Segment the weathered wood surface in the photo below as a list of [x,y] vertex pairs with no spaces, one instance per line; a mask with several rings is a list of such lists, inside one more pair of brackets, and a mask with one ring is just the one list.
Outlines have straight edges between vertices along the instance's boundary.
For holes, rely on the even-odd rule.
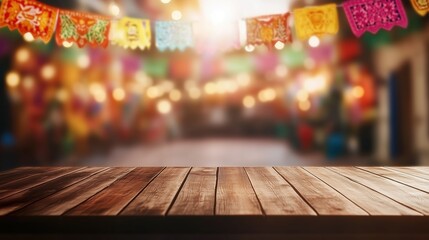
[[[299,232],[301,228],[296,224],[300,223],[315,233],[336,230],[328,228],[337,223],[337,231],[351,232],[360,231],[368,233],[391,232],[429,234],[427,227],[429,223],[429,168],[353,167],[279,167],[175,168],[171,167],[133,168],[32,168],[25,167],[0,173],[0,232],[19,231],[18,225],[28,229],[43,228],[44,224],[50,224],[66,232],[68,228],[59,223],[76,225],[88,232],[96,229],[109,231],[124,230],[136,231],[133,227],[139,226],[138,231],[161,231],[180,232],[195,226],[201,227],[201,232],[208,232],[217,227],[219,231],[228,231],[233,232],[239,229],[248,233],[262,231],[258,228],[274,231],[276,226],[284,231]],[[348,226],[346,222],[357,224],[359,228]],[[106,230],[101,226],[105,224],[114,228]],[[160,228],[157,224],[165,224],[164,228]],[[219,226],[207,226],[212,224],[218,224]]]

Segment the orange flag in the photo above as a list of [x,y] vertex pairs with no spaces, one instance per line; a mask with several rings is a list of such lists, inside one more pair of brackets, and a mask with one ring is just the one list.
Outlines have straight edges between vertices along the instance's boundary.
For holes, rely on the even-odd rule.
[[273,46],[276,42],[291,43],[292,41],[292,36],[288,21],[289,21],[290,13],[279,15],[275,15],[263,16],[252,18],[246,19],[247,35],[247,43],[253,45],[264,44],[268,46]]
[[10,30],[18,29],[19,32],[23,35],[27,33],[31,33],[35,39],[42,39],[45,43],[49,42],[54,32],[59,10],[57,9],[32,0],[3,0],[0,10],[0,27],[8,26]]

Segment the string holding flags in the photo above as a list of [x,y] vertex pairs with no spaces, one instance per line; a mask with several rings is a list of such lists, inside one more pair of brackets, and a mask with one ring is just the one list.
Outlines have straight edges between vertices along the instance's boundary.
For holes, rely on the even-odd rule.
[[415,10],[419,15],[424,16],[429,12],[429,0],[411,0],[412,5]]
[[339,28],[337,8],[336,4],[328,4],[326,5],[304,8],[297,9],[293,11],[296,31],[298,39],[304,40],[309,38],[314,35],[320,36],[326,34],[336,34]]
[[58,21],[58,25],[56,33],[56,41],[58,45],[62,45],[66,42],[75,43],[81,48],[87,44],[94,47],[99,46],[106,48],[108,44],[108,38],[110,26],[110,18],[106,17],[70,11],[61,10],[59,16]]
[[[75,42],[81,49],[84,45],[107,47],[109,40],[112,44],[127,48],[144,50],[151,48],[152,34],[151,21],[147,19],[141,19],[125,17],[118,20],[112,20],[108,17],[104,16],[62,10],[40,3],[35,0],[2,0],[0,11],[0,27],[7,27],[11,30],[17,29],[21,35],[31,34],[35,39],[40,39],[47,44],[55,33],[57,45],[70,46]],[[230,49],[239,49],[244,41],[240,37],[246,35],[248,45],[259,45],[263,44],[271,47],[278,42],[287,43],[292,43],[292,31],[289,23],[293,13],[281,14],[262,16],[245,19],[246,34],[239,34],[242,26],[236,22],[224,23],[220,29],[216,29],[204,22],[199,23],[182,21],[154,21],[155,37],[155,45],[160,51],[177,50],[183,51],[187,48],[196,47],[197,51],[212,55],[217,52],[223,52]],[[333,4],[293,9],[294,24],[298,39],[304,40],[313,36],[321,36],[327,34],[335,34],[339,31],[338,6],[343,8],[352,31],[358,38],[368,31],[374,34],[381,29],[391,30],[394,26],[407,27],[408,21],[404,7],[401,0],[347,0],[340,6]],[[415,11],[424,17],[429,11],[429,0],[410,0]],[[196,27],[196,35],[192,26]]]
[[364,32],[368,31],[374,34],[381,29],[391,30],[395,26],[407,27],[408,21],[404,8],[400,0],[349,0],[343,3],[343,7],[349,22],[351,28],[354,34],[359,38]]
[[23,35],[30,32],[35,39],[40,39],[46,43],[49,42],[54,32],[59,10],[57,9],[38,2],[29,0],[3,0],[0,10],[0,27],[8,26],[11,31],[16,29]]
[[253,45],[257,45],[264,44],[268,46],[273,46],[276,42],[291,43],[292,41],[292,37],[291,30],[288,23],[290,12],[285,14],[265,16],[253,18],[246,19],[247,35],[247,43]]
[[116,21],[112,21],[111,31],[110,36],[110,40],[113,45],[117,45],[126,48],[136,49],[137,48],[144,50],[145,48],[149,49],[151,45],[151,31],[150,20],[144,19],[139,19],[126,17]]

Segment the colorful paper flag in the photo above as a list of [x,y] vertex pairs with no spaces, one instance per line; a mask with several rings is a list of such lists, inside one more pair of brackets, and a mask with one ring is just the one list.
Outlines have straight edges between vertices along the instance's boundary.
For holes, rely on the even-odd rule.
[[54,32],[59,10],[35,1],[27,0],[3,0],[0,10],[0,27],[7,26],[11,30],[17,29],[22,34],[31,33],[35,39],[42,39],[45,43],[49,42]]
[[58,24],[56,34],[56,41],[58,45],[63,45],[64,42],[75,43],[81,48],[87,44],[93,47],[100,46],[107,47],[108,43],[108,39],[110,27],[110,21],[108,17],[62,10],[61,9],[58,20]]
[[381,29],[391,30],[395,26],[407,27],[408,21],[404,8],[400,0],[349,0],[343,3],[343,7],[349,22],[351,28],[354,34],[359,38],[364,32],[368,31],[374,34]]
[[149,49],[151,45],[151,33],[150,20],[145,19],[141,19],[131,18],[126,17],[114,22],[113,20],[110,33],[110,40],[113,45],[117,45],[126,48],[136,49],[137,48],[144,50],[145,48]]
[[247,35],[247,43],[253,45],[265,44],[268,46],[273,46],[276,42],[291,43],[292,41],[292,36],[290,28],[288,24],[290,13],[288,13],[281,15],[272,15],[246,19]]
[[187,47],[192,47],[194,43],[193,39],[193,35],[192,26],[190,22],[173,21],[157,21],[155,23],[156,43],[156,47],[161,51],[169,50],[173,51],[177,49],[183,52]]
[[339,27],[338,20],[338,16],[336,4],[328,4],[326,5],[312,7],[300,8],[293,11],[294,17],[296,32],[299,39],[304,40],[309,38],[314,35],[319,36],[325,34],[337,34]]
[[429,12],[429,0],[411,0],[412,5],[415,10],[419,15],[424,16]]

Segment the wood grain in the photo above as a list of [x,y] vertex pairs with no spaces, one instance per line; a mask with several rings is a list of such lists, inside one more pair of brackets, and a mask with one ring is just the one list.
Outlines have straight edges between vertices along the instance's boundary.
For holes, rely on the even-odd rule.
[[318,179],[303,169],[296,167],[276,167],[275,169],[286,179],[315,210],[320,215],[369,215],[366,212],[349,200],[335,190]]
[[375,175],[359,169],[351,167],[332,167],[331,169],[336,172],[350,179],[376,191],[400,203],[424,214],[427,215],[429,214],[429,194],[419,190],[407,186],[392,180],[379,176]]
[[74,171],[78,171],[78,168],[60,167],[53,169],[46,172],[41,172],[33,174],[34,173],[29,173],[29,176],[20,179],[16,181],[12,181],[1,186],[0,187],[0,199],[5,198],[12,195],[24,190],[43,184],[52,180],[63,176],[69,174]]
[[353,167],[279,167],[273,168],[269,167],[185,168],[69,168],[48,168],[22,168],[0,173],[0,177],[5,180],[0,189],[6,196],[0,194],[0,216],[11,215],[18,218],[23,216],[70,215],[83,217],[88,216],[107,216],[122,215],[126,218],[157,216],[177,218],[196,217],[207,217],[219,215],[216,219],[227,218],[231,216],[245,218],[257,218],[266,214],[264,218],[312,216],[317,214],[323,217],[372,215],[378,217],[402,216],[411,217],[422,215],[429,215],[429,180],[425,179],[427,168]]
[[139,168],[132,171],[109,186],[86,201],[67,212],[66,215],[76,215],[74,216],[83,215],[116,215],[136,196],[148,185],[151,180],[157,176],[163,168],[159,167],[153,167],[151,168]]
[[216,184],[216,176],[217,168],[192,168],[189,174],[172,207],[168,213],[168,215],[214,215]]
[[423,169],[410,167],[394,167],[390,168],[387,168],[394,171],[398,171],[404,173],[421,178],[428,180],[429,180],[429,170],[427,171]]
[[219,168],[216,201],[216,215],[263,215],[262,210],[256,195],[248,178],[246,171],[242,168],[223,168]]
[[162,216],[166,214],[187,175],[191,168],[166,168],[120,213],[120,215],[153,215]]
[[126,174],[134,168],[110,168],[80,182],[58,192],[34,203],[14,213],[17,215],[40,215],[44,216],[61,215],[70,209],[78,205]]
[[314,211],[284,179],[271,167],[247,167],[245,169],[247,173],[259,200],[266,215],[317,215]]
[[75,171],[71,171],[71,173],[55,179],[48,182],[44,184],[39,185],[35,187],[26,189],[8,197],[4,198],[0,200],[0,215],[4,215],[20,209],[30,204],[46,197],[59,191],[80,181],[105,169],[103,168],[82,168]]
[[6,171],[0,173],[0,186],[5,184],[9,184],[13,182],[30,176],[35,174],[46,173],[56,169],[53,167],[20,167],[18,168],[17,168]]
[[404,206],[381,194],[357,183],[343,176],[333,172],[325,168],[315,167],[304,167],[304,169],[323,181],[355,203],[371,215],[375,215],[379,216],[384,215],[421,215],[421,214],[409,208]]
[[401,183],[409,186],[426,192],[429,193],[429,180],[427,180],[417,177],[412,176],[407,174],[394,171],[381,167],[360,167],[358,168],[375,174],[384,177]]

